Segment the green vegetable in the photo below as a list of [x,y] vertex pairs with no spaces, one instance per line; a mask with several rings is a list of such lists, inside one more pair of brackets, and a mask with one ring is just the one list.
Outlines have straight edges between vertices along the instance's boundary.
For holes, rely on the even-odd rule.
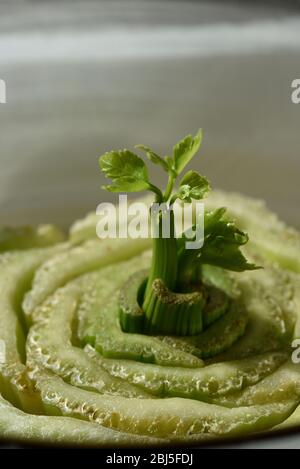
[[135,148],[139,149],[145,152],[149,160],[155,164],[156,164],[160,165],[167,173],[169,170],[169,166],[166,160],[154,152],[148,147],[144,145],[140,144],[138,145],[136,145]]
[[139,269],[149,267],[149,256],[143,255],[115,265],[111,265],[85,276],[83,288],[83,294],[77,310],[78,320],[78,337],[84,344],[88,343],[94,346],[104,356],[111,358],[123,358],[141,361],[147,363],[154,363],[166,366],[197,367],[203,366],[202,360],[194,356],[175,349],[167,344],[163,344],[158,338],[142,334],[133,333],[129,334],[122,331],[119,319],[119,294],[129,277]]
[[208,183],[207,179],[196,172],[191,170],[187,172],[180,182],[178,193],[173,196],[174,202],[178,198],[183,201],[188,202],[192,202],[192,199],[197,200],[203,199],[206,196],[210,189],[209,183]]
[[108,152],[100,158],[100,166],[105,175],[113,181],[113,185],[102,187],[105,189],[112,192],[118,192],[122,191],[127,192],[137,192],[147,190],[151,190],[159,196],[161,196],[161,191],[149,182],[147,168],[143,160],[133,153],[127,150],[117,151]]
[[[202,294],[204,289],[190,293],[177,293],[171,292],[158,277],[153,282],[153,303],[151,311],[158,316],[156,321],[162,321],[159,327],[160,333],[171,334],[176,334],[184,327],[184,335],[197,334],[207,327],[226,313],[229,308],[229,298],[224,291],[214,286],[213,282],[205,283],[205,289],[206,295]],[[149,327],[149,334],[158,332],[152,328],[152,321],[145,315],[140,305],[144,292],[148,276],[148,270],[134,272],[120,290],[119,301],[119,308],[120,324],[123,331],[132,332],[136,333]],[[188,318],[190,322],[183,322],[186,318],[185,309],[192,306],[194,310],[194,315],[191,310]],[[161,308],[164,312],[160,315]]]
[[[262,205],[241,196],[218,193],[208,198],[208,209],[213,212],[222,205],[227,205],[240,226],[248,231],[252,240],[241,248],[249,263],[260,263],[264,269],[240,273],[200,262],[201,286],[205,285],[206,303],[202,311],[203,331],[191,336],[150,335],[124,332],[119,321],[120,304],[128,315],[142,304],[139,288],[151,270],[150,240],[88,240],[97,223],[91,217],[76,224],[77,245],[66,243],[47,248],[10,252],[0,255],[0,395],[0,437],[19,440],[28,443],[106,446],[113,447],[153,445],[198,444],[269,430],[276,431],[299,426],[300,381],[298,365],[292,363],[290,344],[300,331],[300,277],[297,272],[299,260],[299,236],[294,230],[288,229]],[[196,291],[200,284],[189,283],[184,290],[169,292],[173,295]],[[177,240],[177,254],[181,255],[181,240]],[[221,216],[216,212],[213,218],[212,227]],[[2,362],[4,344],[6,352],[6,362]],[[25,295],[26,314],[21,307]]]
[[28,411],[35,412],[40,410],[39,396],[35,392],[28,376],[27,370],[23,363],[25,358],[25,348],[26,326],[20,306],[20,302],[25,292],[30,286],[35,270],[47,259],[53,255],[64,250],[66,246],[62,245],[56,247],[10,252],[0,255],[0,321],[1,325],[0,332],[0,341],[4,348],[3,352],[4,356],[0,364],[0,388],[2,393],[5,398],[10,400],[13,404]]
[[168,345],[179,351],[198,357],[205,360],[210,359],[214,357],[218,360],[222,352],[230,351],[234,344],[239,342],[246,332],[249,319],[242,307],[231,303],[225,315],[215,322],[208,328],[199,334],[184,337],[172,336],[161,336],[159,337],[163,344]]
[[[154,238],[152,254],[152,261],[145,292],[143,307],[147,310],[147,304],[151,301],[152,291],[152,284],[155,279],[161,279],[167,288],[172,289],[176,288],[177,274],[177,244],[175,234],[175,229],[174,214],[173,210],[167,209],[158,214],[158,219],[154,219],[154,229],[158,237]],[[163,237],[163,228],[165,220],[169,226],[169,237]]]
[[[98,392],[102,394],[119,395],[126,397],[147,397],[143,392],[119,379],[113,378],[92,359],[87,356],[81,349],[73,345],[74,339],[72,327],[81,291],[81,281],[72,281],[65,288],[60,289],[35,311],[34,322],[28,335],[26,347],[27,363],[31,370],[36,370],[42,367],[55,373],[74,386]],[[35,371],[30,376],[34,379]]]
[[200,441],[205,439],[240,435],[264,430],[280,423],[288,417],[294,410],[297,404],[295,400],[247,407],[227,408],[190,399],[174,398],[156,399],[118,398],[114,396],[104,396],[71,386],[58,377],[49,373],[42,371],[36,375],[36,385],[41,395],[45,410],[48,414],[69,416],[97,423],[102,426],[135,435],[143,435],[154,438],[165,438],[174,442],[183,440],[187,443],[193,439]]
[[150,246],[150,240],[146,239],[133,240],[131,239],[120,239],[110,240],[103,240],[99,245],[99,240],[89,240],[81,245],[73,247],[72,250],[66,250],[66,252],[57,256],[53,256],[49,262],[44,264],[36,271],[31,289],[26,295],[23,302],[23,308],[27,317],[30,318],[36,307],[43,303],[55,290],[69,281],[86,272],[91,271],[114,262],[118,262],[131,257],[141,252]]
[[[106,177],[112,180],[113,184],[103,188],[116,192],[133,192],[149,190],[156,194],[156,201],[163,205],[157,213],[152,214],[152,227],[154,232],[151,269],[147,281],[142,306],[146,320],[140,322],[140,332],[149,333],[171,333],[181,335],[191,335],[201,332],[203,325],[203,307],[205,303],[205,293],[201,301],[183,301],[184,295],[176,296],[176,292],[184,292],[191,284],[203,283],[201,271],[203,265],[208,264],[239,272],[257,269],[256,265],[248,262],[239,248],[248,242],[248,236],[236,227],[238,226],[226,216],[224,207],[205,214],[205,230],[204,242],[199,249],[186,249],[187,233],[183,233],[182,240],[177,243],[176,238],[173,206],[177,199],[187,203],[202,199],[208,194],[210,187],[206,178],[193,170],[188,171],[180,180],[178,189],[173,191],[175,181],[200,148],[202,140],[202,133],[200,129],[195,137],[188,135],[174,146],[172,156],[161,157],[147,146],[137,144],[137,148],[145,152],[150,161],[161,166],[168,174],[168,182],[164,193],[150,182],[146,165],[140,157],[128,150],[110,151],[99,158],[100,166]],[[126,322],[121,322],[125,332],[136,331],[136,326]],[[163,297],[173,300],[163,301],[159,292],[170,292]],[[167,222],[169,234],[163,233]],[[227,308],[220,305],[221,312]],[[223,296],[225,307],[227,300]]]
[[200,333],[203,328],[203,311],[206,300],[202,290],[186,293],[174,293],[169,290],[159,277],[152,282],[152,289],[150,299],[150,304],[145,303],[145,308],[146,312],[144,329],[150,334],[157,334],[192,335]]
[[230,407],[245,406],[260,405],[266,402],[275,403],[286,401],[299,400],[300,396],[300,368],[299,364],[293,364],[290,360],[283,365],[283,364],[259,382],[253,387],[248,387],[240,391],[233,396],[225,396],[218,400],[218,403]]
[[[143,363],[130,360],[104,358],[89,345],[85,346],[85,352],[112,375],[124,379],[130,383],[139,387],[150,393],[160,397],[180,397],[218,403],[232,402],[232,407],[237,406],[234,401],[234,396],[240,391],[242,396],[253,389],[259,389],[261,380],[278,371],[288,357],[287,352],[271,352],[240,360],[218,363],[195,369],[154,365],[148,363],[146,368]],[[241,405],[248,405],[245,399]],[[262,400],[255,404],[261,404]]]
[[144,315],[143,311],[139,303],[139,301],[143,292],[147,278],[148,270],[144,270],[138,271],[131,275],[125,283],[119,294],[119,308],[120,324],[123,331],[128,331],[136,333],[143,329]]
[[155,446],[163,443],[163,440],[140,435],[131,435],[107,428],[92,422],[81,421],[67,417],[36,415],[27,414],[12,405],[0,396],[0,431],[1,439],[22,443],[54,445],[69,446],[80,445],[98,447],[106,447],[113,448],[118,447]]
[[[203,246],[199,249],[193,249],[185,250],[181,241],[179,247],[179,270],[181,274],[180,282],[185,283],[189,283],[197,273],[195,266],[200,262],[201,264],[218,266],[230,270],[240,272],[247,270],[255,270],[259,268],[256,265],[248,262],[239,248],[248,242],[248,235],[239,230],[233,221],[231,221],[225,216],[226,208],[220,208],[213,211],[205,213],[204,221],[205,231]],[[186,241],[185,234],[181,240]]]
[[65,240],[65,235],[59,228],[53,225],[40,225],[36,228],[28,226],[15,228],[7,227],[0,228],[0,252],[12,250],[19,250],[28,249],[36,247],[45,247],[50,246]]
[[[211,357],[231,347],[233,343],[243,335],[248,321],[248,316],[241,306],[235,306],[235,303],[226,308],[226,315],[214,323],[205,331],[200,334],[188,337],[157,336],[153,337],[145,334],[129,334],[122,331],[118,313],[120,303],[119,296],[119,291],[123,292],[126,288],[126,279],[139,268],[149,267],[149,256],[142,256],[118,264],[109,266],[85,277],[84,294],[78,306],[78,334],[83,343],[88,343],[94,346],[104,356],[111,358],[123,358],[168,366],[193,367],[203,366],[202,357],[206,358]],[[232,281],[222,274],[210,275],[211,282],[216,284],[227,283],[227,293],[235,289]],[[126,305],[130,307],[133,300],[130,294],[131,300],[127,300]],[[239,298],[239,291],[236,291],[235,298]],[[266,313],[260,321],[264,322]],[[204,308],[204,318],[207,312]],[[205,275],[208,282],[209,276]]]
[[175,171],[176,175],[178,175],[182,172],[185,167],[197,153],[201,145],[202,141],[202,130],[200,129],[197,134],[193,138],[191,134],[184,138],[175,145],[173,149],[173,158],[172,163],[170,163],[171,168]]

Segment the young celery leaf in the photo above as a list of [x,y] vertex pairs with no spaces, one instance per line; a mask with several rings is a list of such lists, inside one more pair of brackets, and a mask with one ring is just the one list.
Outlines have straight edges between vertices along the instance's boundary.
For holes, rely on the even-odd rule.
[[202,141],[202,130],[200,129],[197,134],[193,138],[191,134],[187,136],[177,143],[173,148],[173,169],[178,176],[182,172],[185,167],[191,160],[195,155],[199,149],[201,145]]
[[242,231],[235,225],[234,221],[229,218],[226,214],[226,208],[220,208],[213,211],[205,213],[204,223],[205,229],[205,235],[207,239],[216,238],[221,238],[225,240],[230,244],[234,244],[243,245],[247,243],[249,239],[248,235]]
[[247,234],[242,231],[235,225],[234,221],[225,215],[226,209],[220,208],[205,214],[204,223],[205,234],[204,243],[199,256],[200,260],[203,264],[209,264],[218,266],[228,270],[237,271],[254,270],[260,268],[254,264],[248,262],[240,250],[241,246],[247,243],[249,239]]
[[228,270],[240,272],[247,270],[253,270],[261,268],[254,264],[246,262],[247,260],[239,249],[239,246],[236,244],[232,244],[224,239],[215,237],[212,241],[206,243],[201,250],[199,259],[202,264],[208,264],[217,266]]
[[145,152],[145,153],[149,160],[155,164],[156,164],[160,165],[167,173],[169,171],[169,167],[167,161],[153,151],[148,147],[144,145],[140,144],[134,146],[137,148]]
[[99,162],[100,166],[106,177],[112,180],[113,184],[111,185],[104,186],[105,189],[111,192],[137,192],[145,190],[152,190],[155,192],[160,190],[154,187],[149,181],[147,168],[143,160],[135,154],[125,149],[126,150],[113,151],[105,153],[104,155],[100,157]]
[[174,167],[174,161],[172,157],[167,155],[165,158],[165,160],[168,166],[168,169],[169,173],[173,174],[173,175],[176,180],[177,174]]
[[190,202],[194,199],[199,200],[203,198],[207,195],[210,190],[210,186],[208,180],[203,176],[198,173],[198,172],[190,170],[184,175],[185,176],[181,179],[179,189],[177,194],[179,199],[186,202]]
[[224,268],[224,269],[241,272],[247,270],[254,270],[260,268],[254,264],[248,262],[239,248],[248,242],[248,235],[237,228],[234,222],[225,215],[226,209],[222,207],[210,212],[206,212],[204,218],[204,242],[202,247],[198,250],[182,251],[182,243],[178,243],[178,248],[181,253],[181,266],[185,269],[196,269],[198,264],[208,264]]
[[220,208],[207,212],[205,212],[205,232],[207,233],[212,232],[210,231],[214,229],[216,223],[221,219],[222,219],[226,212],[226,207],[220,207]]

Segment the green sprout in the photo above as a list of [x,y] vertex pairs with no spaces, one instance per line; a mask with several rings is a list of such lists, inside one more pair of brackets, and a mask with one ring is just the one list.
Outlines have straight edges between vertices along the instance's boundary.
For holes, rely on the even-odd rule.
[[[142,151],[151,162],[159,166],[166,172],[168,177],[166,187],[162,190],[150,182],[147,167],[143,159],[127,149],[107,152],[99,158],[100,167],[112,184],[103,186],[105,190],[112,192],[135,192],[150,191],[155,194],[155,202],[165,204],[166,210],[159,213],[156,223],[158,236],[153,238],[153,248],[151,268],[142,293],[139,293],[139,302],[145,315],[142,331],[154,333],[175,333],[181,335],[198,333],[202,329],[201,314],[207,296],[202,278],[202,265],[207,264],[238,272],[257,269],[256,265],[249,263],[239,248],[248,242],[248,235],[241,231],[228,216],[224,207],[204,213],[204,242],[200,249],[186,249],[187,233],[183,233],[181,238],[176,239],[173,205],[178,200],[184,203],[190,203],[194,200],[202,200],[210,192],[210,185],[206,177],[193,170],[189,170],[182,176],[184,169],[200,149],[202,141],[202,133],[201,128],[195,136],[189,135],[184,138],[173,147],[172,156],[160,156],[147,146],[139,144],[135,147]],[[168,216],[170,230],[169,237],[163,237],[163,223]],[[193,284],[196,296],[190,293]],[[178,328],[178,323],[183,324]]]

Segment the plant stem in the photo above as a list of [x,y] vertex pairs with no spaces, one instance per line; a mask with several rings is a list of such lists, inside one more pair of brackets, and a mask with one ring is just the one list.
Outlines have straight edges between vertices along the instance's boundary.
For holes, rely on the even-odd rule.
[[203,330],[203,312],[205,304],[205,298],[202,291],[197,291],[190,293],[174,293],[169,290],[159,278],[153,282],[151,300],[149,303],[148,314],[145,315],[144,327],[145,333],[156,334],[181,335],[181,336],[198,334]]
[[199,283],[201,276],[200,274],[201,270],[201,264],[197,258],[197,253],[193,250],[184,250],[180,255],[178,261],[178,271],[179,273],[177,281],[183,288],[187,285],[191,283]]
[[[177,244],[175,234],[174,212],[171,208],[158,214],[158,219],[154,220],[157,225],[153,228],[157,229],[156,235],[159,237],[153,237],[153,247],[151,268],[147,283],[144,299],[143,308],[146,314],[152,294],[152,284],[155,279],[161,279],[167,287],[171,290],[175,289],[177,278]],[[165,235],[163,228],[169,224],[169,237],[165,237]]]
[[163,197],[165,202],[167,202],[170,197],[172,193],[174,182],[174,175],[170,172],[169,171],[169,176],[167,186]]
[[163,194],[162,194],[161,190],[154,185],[153,184],[149,184],[149,188],[156,196],[156,202],[161,203],[163,202],[164,198]]

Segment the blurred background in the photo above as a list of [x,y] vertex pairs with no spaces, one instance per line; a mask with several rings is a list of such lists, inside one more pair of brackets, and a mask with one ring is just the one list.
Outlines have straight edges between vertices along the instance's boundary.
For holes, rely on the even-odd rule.
[[[300,106],[291,102],[291,81],[300,77],[300,3],[296,1],[280,1],[100,0],[0,0],[0,78],[7,82],[7,104],[0,104],[0,224],[20,224],[54,221],[66,226],[76,217],[82,216],[87,210],[94,210],[100,201],[115,198],[99,189],[103,181],[96,158],[107,150],[126,147],[132,148],[135,143],[143,143],[164,154],[170,152],[172,145],[187,133],[195,133],[200,126],[204,129],[204,142],[200,155],[195,161],[195,168],[208,176],[214,186],[262,198],[290,224],[300,227],[299,207],[300,145]],[[152,175],[158,184],[164,181],[159,169]]]

